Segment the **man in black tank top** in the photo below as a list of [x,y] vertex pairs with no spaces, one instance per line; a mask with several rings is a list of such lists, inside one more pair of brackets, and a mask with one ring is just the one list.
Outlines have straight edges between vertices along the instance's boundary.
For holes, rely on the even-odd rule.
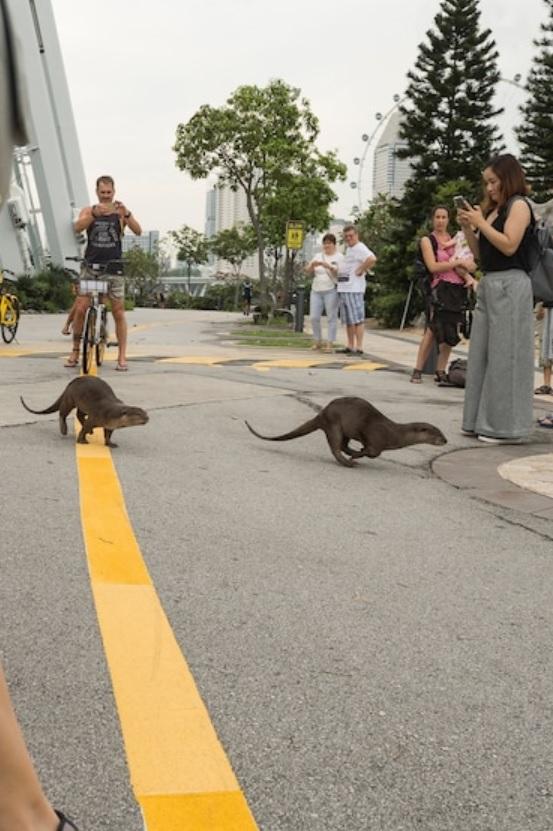
[[[83,208],[74,224],[75,233],[87,232],[87,244],[84,257],[83,277],[98,277],[98,273],[91,268],[94,264],[108,265],[106,276],[109,282],[108,295],[110,299],[118,343],[118,358],[116,370],[127,371],[126,353],[127,331],[124,304],[124,279],[122,275],[122,246],[121,239],[127,225],[135,235],[141,235],[141,226],[124,204],[114,200],[115,190],[112,176],[100,176],[96,183],[97,204]],[[79,296],[75,302],[72,322],[73,338],[73,349],[64,366],[71,368],[78,366],[79,351],[85,312],[89,302],[88,296]]]

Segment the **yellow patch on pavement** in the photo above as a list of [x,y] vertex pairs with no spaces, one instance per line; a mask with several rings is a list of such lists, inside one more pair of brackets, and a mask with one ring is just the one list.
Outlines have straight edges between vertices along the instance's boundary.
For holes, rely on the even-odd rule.
[[37,351],[28,350],[12,349],[14,350],[4,347],[0,349],[0,358],[12,358],[23,357],[35,354],[41,354]]
[[220,356],[216,357],[210,356],[183,356],[177,357],[164,358],[159,360],[160,363],[169,363],[199,365],[217,365],[225,359]]
[[275,368],[306,368],[315,367],[322,364],[328,363],[330,361],[307,359],[283,359],[265,360],[256,362],[251,365],[256,369]]
[[343,369],[347,371],[374,371],[381,368],[385,368],[385,364],[376,363],[367,361],[361,362],[348,364],[343,366]]
[[128,517],[122,492],[109,449],[103,445],[103,431],[97,430],[88,445],[76,444],[83,532],[94,599],[120,720],[133,790],[143,812],[147,831],[255,831],[257,826],[214,729],[160,602],[141,554]]

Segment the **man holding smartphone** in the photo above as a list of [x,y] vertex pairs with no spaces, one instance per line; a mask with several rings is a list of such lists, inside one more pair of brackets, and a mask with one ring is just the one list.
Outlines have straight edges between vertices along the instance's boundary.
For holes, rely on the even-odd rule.
[[[97,204],[83,208],[74,224],[75,233],[87,232],[87,245],[84,256],[83,277],[94,278],[99,273],[87,269],[87,265],[114,263],[112,274],[108,269],[106,276],[109,283],[108,294],[114,319],[118,344],[118,357],[116,369],[120,371],[128,371],[126,357],[127,331],[124,303],[124,278],[116,263],[122,259],[122,245],[121,241],[126,225],[137,235],[141,235],[141,226],[124,204],[114,200],[115,190],[113,177],[106,175],[98,177],[96,184]],[[89,301],[87,296],[80,296],[75,300],[72,324],[73,334],[73,351],[64,365],[69,368],[78,367],[80,342],[86,309]]]

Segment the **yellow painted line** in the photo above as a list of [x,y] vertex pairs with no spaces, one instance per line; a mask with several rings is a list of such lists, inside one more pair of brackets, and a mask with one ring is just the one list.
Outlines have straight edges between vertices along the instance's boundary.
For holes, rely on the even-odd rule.
[[141,554],[128,517],[122,492],[109,449],[103,445],[103,431],[96,431],[89,445],[76,444],[82,524],[93,595],[118,710],[134,794],[142,809],[147,831],[255,831],[257,826],[218,738],[160,602]]
[[363,361],[362,363],[355,363],[344,365],[343,369],[349,371],[373,371],[381,368],[385,368],[386,365],[367,361]]
[[309,359],[286,359],[276,359],[259,361],[251,365],[256,369],[271,368],[306,368],[315,367],[329,362],[329,361]]
[[159,360],[160,363],[168,363],[206,365],[218,365],[220,362],[226,360],[222,357],[204,356],[184,356],[180,357],[176,357],[164,358]]

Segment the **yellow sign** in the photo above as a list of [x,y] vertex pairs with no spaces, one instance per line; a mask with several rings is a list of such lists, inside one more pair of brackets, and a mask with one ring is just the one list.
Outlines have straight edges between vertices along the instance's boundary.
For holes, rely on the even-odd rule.
[[286,244],[288,249],[298,250],[302,248],[304,239],[304,223],[296,221],[288,221],[286,229]]

